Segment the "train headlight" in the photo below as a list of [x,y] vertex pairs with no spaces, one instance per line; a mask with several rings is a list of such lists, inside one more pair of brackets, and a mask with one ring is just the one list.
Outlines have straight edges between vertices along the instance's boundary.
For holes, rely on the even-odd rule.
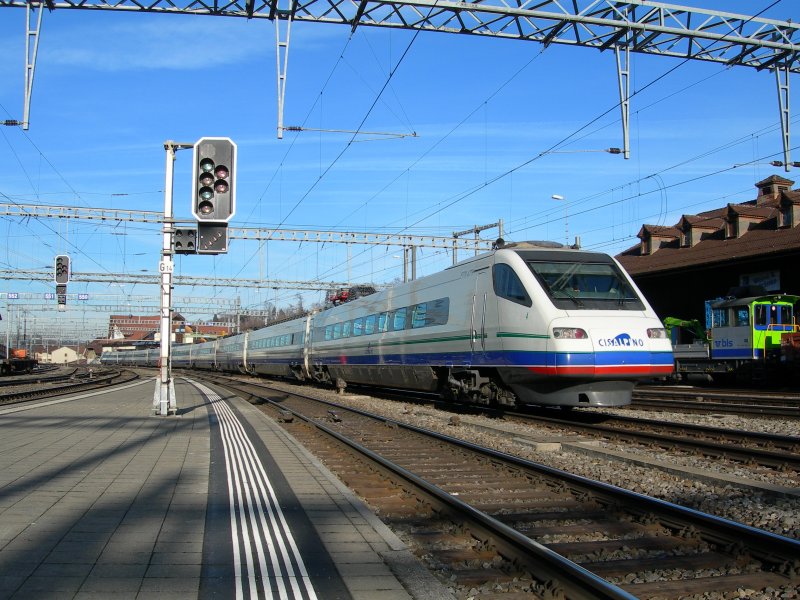
[[666,330],[663,328],[648,328],[647,331],[648,338],[653,339],[666,339],[667,337]]
[[587,333],[583,329],[579,328],[557,327],[553,329],[553,337],[557,339],[587,339],[588,337]]

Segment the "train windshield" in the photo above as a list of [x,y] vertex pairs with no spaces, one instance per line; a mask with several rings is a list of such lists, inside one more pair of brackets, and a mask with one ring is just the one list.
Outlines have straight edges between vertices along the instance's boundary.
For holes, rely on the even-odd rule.
[[638,295],[624,277],[615,264],[607,263],[579,262],[528,261],[526,263],[556,307],[569,310],[583,309],[620,310],[644,310],[644,305]]

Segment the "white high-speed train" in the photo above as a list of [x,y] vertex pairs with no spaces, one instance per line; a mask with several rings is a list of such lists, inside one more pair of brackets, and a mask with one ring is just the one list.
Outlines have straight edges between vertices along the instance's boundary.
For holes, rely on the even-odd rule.
[[[173,346],[172,363],[175,368],[208,369],[285,377],[333,384],[354,383],[435,392],[463,402],[504,405],[527,404],[595,407],[628,405],[636,380],[670,375],[673,369],[672,346],[660,321],[624,269],[608,254],[577,250],[550,243],[503,244],[499,239],[496,249],[434,274],[282,323],[206,343]],[[158,349],[103,354],[101,362],[156,366]]]

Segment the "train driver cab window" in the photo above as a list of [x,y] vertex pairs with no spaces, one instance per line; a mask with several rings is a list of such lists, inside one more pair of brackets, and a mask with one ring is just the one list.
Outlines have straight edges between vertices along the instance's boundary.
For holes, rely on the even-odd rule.
[[754,325],[757,330],[766,330],[770,322],[769,310],[770,306],[766,304],[754,304]]
[[520,279],[510,265],[500,263],[493,266],[493,282],[495,293],[500,297],[522,305],[530,307],[532,302]]
[[719,308],[717,309],[713,309],[712,318],[714,327],[725,327],[729,326],[729,317],[727,308]]
[[786,331],[792,331],[794,323],[793,307],[786,305],[776,305],[776,309],[778,314],[778,323],[782,325],[781,330]]
[[738,326],[741,327],[750,325],[749,313],[749,309],[746,305],[742,307],[736,307],[734,310],[734,326]]
[[572,310],[596,309],[611,310],[643,310],[644,306],[638,295],[614,262],[566,262],[527,260],[527,264],[546,294],[557,308]]
[[755,329],[760,330],[787,331],[793,330],[793,320],[792,307],[787,305],[773,304],[756,304],[754,307],[754,313]]

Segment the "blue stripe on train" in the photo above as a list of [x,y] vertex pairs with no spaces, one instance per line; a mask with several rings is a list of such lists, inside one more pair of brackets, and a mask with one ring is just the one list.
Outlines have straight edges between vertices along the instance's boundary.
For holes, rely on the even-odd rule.
[[[460,365],[469,364],[477,366],[564,366],[568,367],[595,366],[650,365],[668,366],[673,364],[673,357],[671,352],[618,351],[589,353],[522,352],[516,351],[508,352],[498,351],[485,353],[478,352],[474,353],[435,353],[352,355],[327,353],[323,356],[317,354],[314,358],[315,364],[347,364],[371,366],[384,365]],[[301,361],[300,354],[293,357],[260,357],[247,360],[252,364],[282,364],[297,363]]]

